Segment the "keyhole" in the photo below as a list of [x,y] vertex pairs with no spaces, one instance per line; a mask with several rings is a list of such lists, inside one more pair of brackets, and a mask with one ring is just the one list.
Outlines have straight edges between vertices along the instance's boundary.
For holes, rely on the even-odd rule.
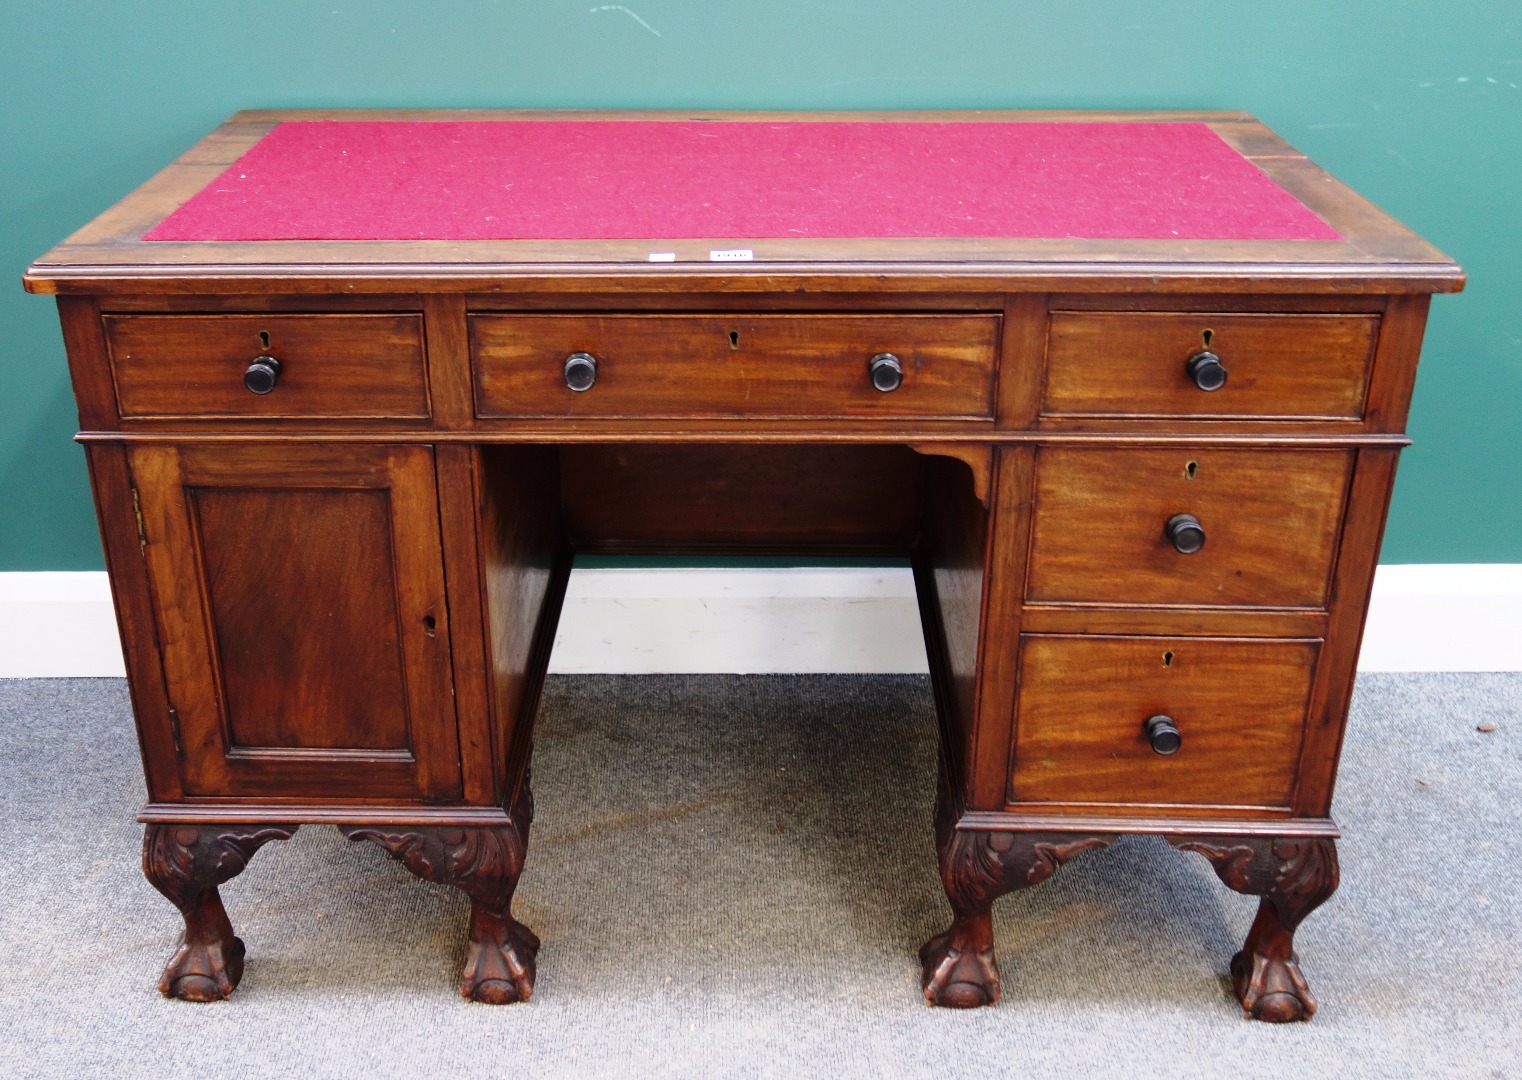
[[1187,462],[1184,471],[1185,478],[1190,480],[1195,479],[1199,463],[1192,460]]
[[434,616],[430,614],[424,616],[423,621],[425,632],[430,638],[436,636],[436,620]]
[[738,350],[740,336],[737,331],[730,331],[728,334],[729,346],[731,350]]
[[1208,328],[1203,330],[1202,337],[1204,348],[1208,350],[1210,347],[1214,333],[1213,329]]
[[261,349],[267,351],[270,346],[270,333],[263,331],[258,334],[261,345]]
[[1162,658],[1162,663],[1164,668],[1171,668],[1175,655],[1173,651],[1165,651]]

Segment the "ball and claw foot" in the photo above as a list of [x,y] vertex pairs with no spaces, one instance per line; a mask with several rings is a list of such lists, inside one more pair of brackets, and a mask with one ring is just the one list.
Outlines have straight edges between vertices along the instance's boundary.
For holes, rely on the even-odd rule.
[[469,1000],[486,1004],[499,1005],[527,1001],[531,997],[536,973],[536,955],[541,943],[534,933],[509,915],[502,921],[482,912],[473,912],[473,924],[468,954],[460,979],[460,994]]
[[368,840],[378,843],[415,875],[426,880],[458,887],[470,897],[471,907],[467,957],[460,976],[459,993],[468,1000],[496,1005],[527,1001],[533,992],[539,939],[511,915],[511,900],[523,865],[532,810],[525,791],[509,824],[498,826],[338,826],[351,841]]
[[933,1006],[956,1008],[976,1008],[996,1004],[1001,993],[1000,977],[993,948],[959,948],[954,944],[957,934],[952,929],[931,939],[919,950],[922,967],[922,987],[927,1003]]
[[1274,1023],[1283,1023],[1309,1020],[1316,1013],[1317,1005],[1299,965],[1298,957],[1293,954],[1286,960],[1278,960],[1241,951],[1231,961],[1233,988],[1242,1005],[1244,1018]]
[[1231,960],[1232,987],[1243,1009],[1244,1018],[1274,1023],[1309,1021],[1318,1008],[1293,948],[1294,934],[1302,920],[1334,894],[1339,882],[1339,866],[1333,838],[1167,837],[1175,847],[1205,855],[1225,885],[1241,893],[1260,896],[1259,910],[1242,949]]
[[1114,837],[1103,835],[995,832],[957,829],[944,788],[937,810],[937,849],[942,882],[955,919],[947,931],[929,940],[920,951],[923,993],[929,1005],[957,1008],[976,1008],[996,1004],[1001,996],[1001,982],[995,954],[990,907],[996,898],[1013,890],[1036,885],[1050,877],[1059,866],[1081,852],[1108,845]]
[[205,940],[192,943],[183,932],[176,944],[176,949],[158,981],[158,989],[165,997],[194,1002],[211,1002],[228,998],[241,980],[246,951],[243,939],[233,936],[225,940]]
[[228,998],[244,974],[245,943],[235,935],[216,887],[240,873],[254,853],[268,841],[288,839],[297,830],[297,825],[211,825],[150,823],[145,829],[143,859],[145,877],[181,911],[185,926],[171,958],[159,980],[158,989],[167,997],[196,1002],[211,1002]]
[[186,935],[181,934],[172,956],[158,979],[158,991],[167,998],[177,998],[181,1001],[220,1001],[229,997],[244,975],[244,939],[232,937],[224,942],[187,942]]

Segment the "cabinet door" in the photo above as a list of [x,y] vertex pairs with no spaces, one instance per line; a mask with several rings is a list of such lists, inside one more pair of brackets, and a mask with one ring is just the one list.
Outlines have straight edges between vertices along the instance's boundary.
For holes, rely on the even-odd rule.
[[177,725],[186,795],[355,803],[458,798],[460,774],[433,452],[426,446],[224,446],[139,446],[130,450],[166,679]]

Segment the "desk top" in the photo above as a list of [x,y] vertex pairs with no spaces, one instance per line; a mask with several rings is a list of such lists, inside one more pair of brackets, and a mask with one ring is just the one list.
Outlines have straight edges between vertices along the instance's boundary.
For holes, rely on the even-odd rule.
[[368,291],[517,289],[643,291],[713,287],[750,290],[954,287],[1295,291],[1453,291],[1463,274],[1448,258],[1346,188],[1249,116],[1238,113],[773,113],[241,112],[148,183],[41,259],[27,272],[26,287],[35,292],[179,292],[189,287],[238,292]]

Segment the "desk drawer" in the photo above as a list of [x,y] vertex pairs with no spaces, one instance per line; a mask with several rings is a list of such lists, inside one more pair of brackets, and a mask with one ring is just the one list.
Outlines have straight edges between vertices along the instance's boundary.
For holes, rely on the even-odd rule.
[[[1319,641],[1144,637],[1077,637],[1030,635],[1023,637],[1010,802],[1162,806],[1193,805],[1287,807],[1291,804]],[[1145,726],[1154,716],[1167,717],[1176,727],[1180,743],[1171,755],[1154,750]]]
[[[422,317],[418,314],[359,314],[243,315],[106,315],[103,320],[122,419],[214,418],[303,420],[380,418],[419,419],[429,416]],[[280,365],[272,391],[254,394],[243,382],[250,363],[261,357],[274,357]]]
[[[1026,597],[1031,602],[1213,606],[1324,607],[1352,463],[1351,451],[1206,448],[1114,448],[1047,446],[1038,452],[1034,521]],[[1192,516],[1200,532],[1177,520],[1181,514]],[[1184,554],[1202,536],[1203,546]]]
[[[469,318],[477,412],[482,417],[703,417],[990,418],[994,366],[1000,323],[998,315],[626,315],[604,316],[477,314]],[[902,372],[902,384],[887,392],[874,388],[868,363],[882,353],[896,357]],[[566,358],[581,352],[595,359],[595,382],[582,393],[567,388]]]
[[[1047,348],[1047,380],[1043,413],[1050,416],[1357,419],[1362,417],[1370,365],[1380,320],[1374,315],[1060,312],[1051,315]],[[1226,379],[1216,390],[1202,390],[1189,371],[1190,358],[1207,350],[1218,358]]]

